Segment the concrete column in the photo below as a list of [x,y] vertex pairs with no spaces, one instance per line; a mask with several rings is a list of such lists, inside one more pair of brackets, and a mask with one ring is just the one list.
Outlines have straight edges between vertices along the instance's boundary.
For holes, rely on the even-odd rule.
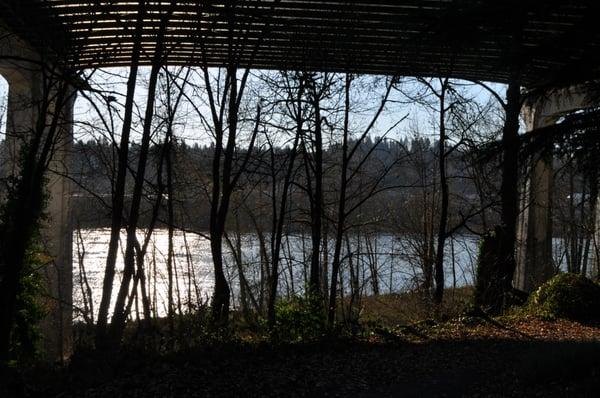
[[[59,139],[56,143],[56,151],[47,174],[48,180],[47,190],[49,199],[46,211],[48,220],[43,227],[41,240],[50,261],[40,271],[43,277],[46,292],[42,299],[47,315],[40,325],[43,336],[42,348],[50,361],[66,359],[72,352],[72,230],[69,201],[71,188],[68,180],[62,176],[68,171],[72,138],[72,118],[74,97],[70,97],[61,114]],[[9,161],[5,165],[4,175],[18,175],[18,157],[22,146],[36,129],[39,118],[39,105],[43,95],[41,72],[25,63],[20,66],[12,63],[8,65],[0,65],[0,71],[9,84],[9,93],[7,115],[7,147]]]
[[[525,189],[522,196],[520,217],[517,234],[517,269],[515,273],[514,287],[530,293],[551,277],[554,273],[554,267],[552,259],[552,195],[554,179],[552,163],[552,156],[548,154],[539,154],[534,157],[529,173]],[[545,95],[538,96],[524,105],[523,114],[528,132],[552,125],[562,116],[575,111],[589,106],[586,93],[585,86],[576,86],[565,89],[553,91]]]
[[48,296],[46,303],[49,315],[42,323],[42,329],[46,331],[44,346],[49,358],[64,360],[72,355],[72,327],[73,313],[72,300],[73,282],[72,267],[72,235],[73,227],[70,202],[72,188],[70,180],[64,177],[70,170],[70,164],[73,133],[72,129],[73,107],[75,98],[73,94],[63,106],[60,128],[60,135],[57,142],[56,151],[49,166],[47,191],[49,196],[47,211],[49,217],[43,232],[43,243],[52,260],[43,270],[47,288]]
[[19,71],[16,69],[4,67],[0,71],[8,83],[9,87],[8,98],[7,102],[5,159],[7,159],[7,163],[3,166],[3,176],[16,176],[18,173],[18,159],[22,145],[34,128],[33,121],[37,119],[37,110],[34,105],[39,97],[39,82],[35,73],[26,69]]
[[[517,238],[517,267],[514,284],[516,288],[530,293],[553,275],[554,270],[552,260],[552,194],[554,178],[551,154],[536,154],[529,171],[525,188],[521,198],[521,213],[518,225]],[[527,130],[529,131],[548,126],[554,120],[540,113],[539,108],[534,107],[525,107],[523,111]]]

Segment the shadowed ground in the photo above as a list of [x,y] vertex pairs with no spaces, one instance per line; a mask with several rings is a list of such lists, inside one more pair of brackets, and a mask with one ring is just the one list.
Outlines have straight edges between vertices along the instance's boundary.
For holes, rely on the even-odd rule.
[[579,397],[596,396],[600,383],[600,328],[566,321],[549,322],[529,318],[517,320],[485,321],[471,319],[375,332],[370,336],[354,339],[338,339],[302,344],[274,346],[263,343],[231,343],[164,355],[135,352],[125,353],[111,364],[89,354],[76,356],[69,367],[61,371],[37,371],[31,375],[22,375],[11,382],[13,394],[37,396],[90,397],[273,397],[332,396],[386,397],[533,396]]

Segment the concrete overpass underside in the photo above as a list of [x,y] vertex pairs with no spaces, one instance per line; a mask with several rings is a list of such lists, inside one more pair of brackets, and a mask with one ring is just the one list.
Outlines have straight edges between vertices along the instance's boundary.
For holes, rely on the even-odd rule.
[[196,0],[175,1],[85,0],[0,0],[1,18],[11,30],[44,52],[53,52],[61,63],[76,68],[131,65],[135,41],[141,41],[141,64],[149,64],[152,60],[161,30],[164,38],[161,58],[170,64],[223,66],[233,59],[240,66],[271,69],[306,69],[409,76],[418,75],[439,75],[507,83],[513,66],[518,65],[523,75],[523,85],[529,87],[565,81],[588,80],[598,75],[600,54],[600,30],[597,23],[600,7],[596,1],[521,0],[495,1],[469,0],[383,0],[371,1],[245,0],[216,1]]

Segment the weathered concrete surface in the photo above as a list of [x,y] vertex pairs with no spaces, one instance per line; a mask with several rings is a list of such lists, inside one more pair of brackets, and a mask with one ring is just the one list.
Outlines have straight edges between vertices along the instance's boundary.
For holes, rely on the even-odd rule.
[[70,153],[72,145],[72,121],[74,97],[70,97],[62,112],[61,131],[56,152],[49,166],[48,183],[47,188],[49,196],[47,211],[49,218],[43,234],[44,246],[53,261],[43,268],[47,288],[50,298],[46,301],[50,314],[41,325],[46,332],[45,348],[50,358],[67,359],[72,353],[72,321],[73,317],[72,302],[73,289],[72,284],[72,222],[70,201],[72,188],[70,179],[63,177],[69,170]]
[[[554,271],[552,260],[552,240],[553,236],[552,221],[552,213],[554,174],[551,155],[538,154],[534,159],[529,171],[526,186],[521,198],[521,216],[519,221],[517,237],[518,244],[517,253],[517,268],[514,280],[515,287],[526,292],[530,292],[534,290],[553,275]],[[552,125],[561,117],[569,113],[592,106],[588,100],[586,86],[582,85],[560,90],[554,90],[546,95],[540,96],[526,102],[523,108],[523,114],[527,132]]]
[[[41,327],[44,338],[43,348],[49,360],[63,360],[71,354],[72,348],[72,227],[69,204],[71,188],[68,179],[61,177],[68,171],[72,136],[72,117],[74,96],[70,96],[61,113],[60,136],[56,143],[57,150],[50,164],[47,189],[48,195],[47,220],[42,232],[42,243],[51,261],[41,269],[46,289],[46,296],[42,299],[48,315],[42,322]],[[18,171],[18,158],[21,146],[34,131],[39,120],[39,107],[42,100],[52,95],[51,91],[45,90],[40,57],[24,42],[0,27],[0,74],[7,80],[9,87],[6,134],[7,145],[5,145],[7,152],[3,157],[8,160],[2,167],[2,176],[15,175]],[[46,125],[48,124],[48,116],[44,114]],[[55,110],[51,107],[48,114]]]

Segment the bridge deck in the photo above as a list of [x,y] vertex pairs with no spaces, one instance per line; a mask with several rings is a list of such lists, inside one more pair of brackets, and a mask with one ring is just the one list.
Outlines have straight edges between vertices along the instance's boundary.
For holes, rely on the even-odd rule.
[[245,0],[214,1],[196,0],[179,1],[85,0],[0,0],[1,19],[20,35],[25,36],[39,48],[51,48],[76,68],[130,65],[134,42],[138,36],[143,44],[142,63],[151,63],[161,25],[166,20],[164,62],[174,64],[221,66],[233,60],[239,65],[258,68],[305,69],[407,75],[448,75],[462,78],[504,82],[508,79],[511,65],[522,64],[525,85],[534,86],[561,81],[574,82],[599,76],[600,42],[600,2],[593,0],[566,1],[500,0],[377,0],[373,1]]

